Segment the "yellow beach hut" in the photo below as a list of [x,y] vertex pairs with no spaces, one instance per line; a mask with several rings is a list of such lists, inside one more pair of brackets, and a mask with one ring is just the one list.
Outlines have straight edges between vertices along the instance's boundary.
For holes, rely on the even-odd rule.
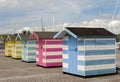
[[22,57],[22,41],[20,36],[24,34],[17,34],[16,38],[15,39],[14,52],[13,56],[12,57],[16,59],[21,59]]
[[13,33],[12,35],[8,35],[5,41],[5,56],[12,56],[13,58],[14,54],[14,50],[15,40],[15,35]]

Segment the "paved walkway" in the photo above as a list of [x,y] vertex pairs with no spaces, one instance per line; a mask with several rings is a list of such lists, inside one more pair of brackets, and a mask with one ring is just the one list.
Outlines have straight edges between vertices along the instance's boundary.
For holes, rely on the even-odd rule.
[[[88,78],[84,78],[76,76],[64,74],[63,75],[62,70],[59,66],[59,68],[45,68],[36,66],[35,63],[27,63],[20,61],[22,60],[17,60],[13,59],[10,57],[5,57],[4,55],[0,55],[0,82],[120,82],[120,71],[119,73],[120,69],[118,72],[118,74],[114,75],[104,76],[96,77]],[[117,66],[120,67],[120,51],[117,51]]]

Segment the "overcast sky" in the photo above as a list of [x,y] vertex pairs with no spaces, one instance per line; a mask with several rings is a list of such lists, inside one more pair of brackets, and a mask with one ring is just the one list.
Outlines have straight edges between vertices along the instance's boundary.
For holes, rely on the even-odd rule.
[[[96,19],[109,20],[111,17],[113,13],[114,8],[117,1],[118,0],[0,0],[0,26],[1,28],[6,26],[15,25],[21,25],[25,26],[36,25],[41,25],[41,17],[45,25],[48,26],[52,25],[53,16],[54,16],[55,24],[55,25],[59,24],[68,23],[79,23],[85,21],[90,21]],[[120,3],[119,6],[115,14],[115,18],[116,16],[117,18],[120,13]]]

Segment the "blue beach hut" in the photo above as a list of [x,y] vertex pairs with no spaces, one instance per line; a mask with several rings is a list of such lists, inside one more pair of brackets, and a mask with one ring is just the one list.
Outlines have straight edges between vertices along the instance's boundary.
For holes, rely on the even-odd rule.
[[63,64],[62,70],[64,73],[68,73],[85,77],[99,75],[109,74],[113,74],[116,73],[116,62],[115,64],[116,58],[115,46],[116,40],[116,36],[112,33],[103,28],[90,28],[72,27],[66,27],[65,29],[57,33],[54,37],[55,38],[63,38],[63,56],[62,61],[63,59],[62,66]]
[[29,62],[35,62],[36,60],[36,40],[29,40],[29,38],[31,34],[19,34],[18,36],[22,42],[22,61]]

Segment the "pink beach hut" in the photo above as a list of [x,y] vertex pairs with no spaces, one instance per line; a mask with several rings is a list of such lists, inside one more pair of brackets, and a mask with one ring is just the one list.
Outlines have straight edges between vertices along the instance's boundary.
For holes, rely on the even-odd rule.
[[62,66],[62,39],[53,39],[53,36],[58,32],[33,32],[29,38],[30,39],[35,39],[37,40],[36,45],[37,43],[36,56],[36,62],[37,66],[47,67],[51,67]]

